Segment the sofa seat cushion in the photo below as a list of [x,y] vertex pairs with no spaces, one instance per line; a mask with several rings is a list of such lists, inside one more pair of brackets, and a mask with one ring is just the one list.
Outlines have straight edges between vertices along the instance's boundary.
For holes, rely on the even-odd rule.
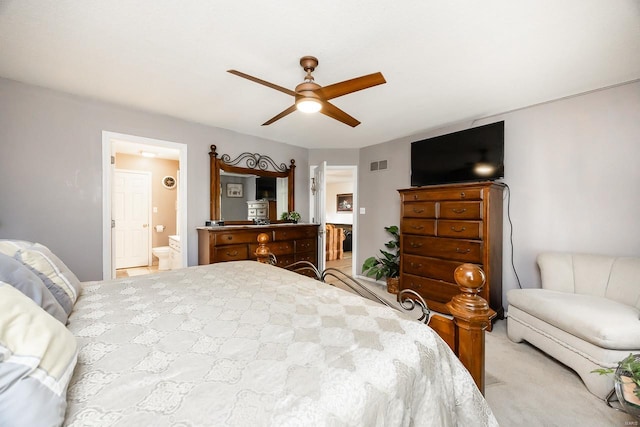
[[507,296],[509,304],[564,331],[602,348],[620,350],[637,350],[640,346],[640,311],[636,308],[601,297],[577,294],[540,289],[516,289],[508,291]]

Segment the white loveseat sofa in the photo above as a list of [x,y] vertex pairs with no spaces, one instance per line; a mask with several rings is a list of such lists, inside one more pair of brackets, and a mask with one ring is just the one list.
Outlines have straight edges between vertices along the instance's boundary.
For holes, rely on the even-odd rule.
[[542,289],[517,289],[508,291],[508,337],[515,342],[527,341],[574,370],[582,379],[590,392],[604,399],[613,387],[613,376],[590,373],[595,369],[605,367],[616,367],[618,362],[631,353],[640,353],[640,258],[561,253],[542,253],[537,260],[541,275]]

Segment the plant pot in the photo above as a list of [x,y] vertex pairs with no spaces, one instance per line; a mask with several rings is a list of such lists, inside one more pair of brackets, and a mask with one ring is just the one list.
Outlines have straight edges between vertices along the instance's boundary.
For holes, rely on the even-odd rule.
[[386,279],[387,285],[387,292],[393,294],[398,294],[399,290],[399,279],[398,277],[394,277],[392,278],[388,278]]
[[640,417],[640,399],[635,394],[636,386],[631,377],[627,376],[625,371],[621,372],[616,372],[615,377],[615,389],[618,400],[625,411],[633,416]]

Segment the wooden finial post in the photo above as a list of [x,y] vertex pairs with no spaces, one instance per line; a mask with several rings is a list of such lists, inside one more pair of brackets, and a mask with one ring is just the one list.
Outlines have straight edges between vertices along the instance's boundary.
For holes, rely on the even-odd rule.
[[485,370],[485,329],[490,325],[490,321],[496,316],[496,312],[489,308],[488,302],[478,295],[487,278],[484,272],[479,266],[472,264],[461,264],[454,272],[454,278],[460,289],[461,293],[455,296],[446,305],[454,319],[456,330],[458,356],[473,377],[480,391],[484,394]]
[[258,262],[271,264],[270,250],[267,245],[269,238],[268,234],[264,233],[260,233],[257,237],[258,243],[258,247],[255,252]]

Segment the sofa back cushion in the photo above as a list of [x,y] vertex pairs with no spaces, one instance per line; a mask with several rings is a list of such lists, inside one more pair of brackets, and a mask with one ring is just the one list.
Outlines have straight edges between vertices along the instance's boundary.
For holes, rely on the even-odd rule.
[[631,306],[640,307],[640,258],[630,257],[615,257],[599,255],[549,252],[540,254],[537,260],[540,268],[542,285],[544,289],[603,297]]

